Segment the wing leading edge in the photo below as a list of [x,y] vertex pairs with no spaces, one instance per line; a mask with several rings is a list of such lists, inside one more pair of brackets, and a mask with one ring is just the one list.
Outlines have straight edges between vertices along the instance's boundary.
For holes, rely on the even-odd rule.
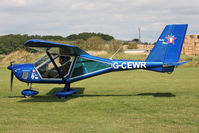
[[77,56],[84,54],[88,55],[88,53],[76,46],[67,44],[64,44],[53,42],[42,40],[37,39],[33,39],[28,41],[25,43],[25,46],[35,48],[40,48],[46,51],[47,50],[51,48],[59,48],[67,53],[68,55]]

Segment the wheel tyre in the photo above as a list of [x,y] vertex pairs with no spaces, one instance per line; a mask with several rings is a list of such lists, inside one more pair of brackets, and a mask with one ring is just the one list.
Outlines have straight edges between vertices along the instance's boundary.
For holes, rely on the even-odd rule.
[[33,96],[31,95],[24,95],[25,98],[31,98]]
[[56,96],[60,99],[66,99],[68,97],[66,96]]

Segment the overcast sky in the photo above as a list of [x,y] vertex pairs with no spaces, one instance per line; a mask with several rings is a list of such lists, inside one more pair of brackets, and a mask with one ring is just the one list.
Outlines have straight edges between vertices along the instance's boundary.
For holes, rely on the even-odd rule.
[[141,40],[144,41],[153,42],[157,40],[166,24],[185,23],[189,24],[188,30],[188,34],[199,34],[199,0],[0,0],[0,35],[11,34],[29,34],[52,35],[59,35],[66,36],[83,32],[99,32],[112,35],[117,39],[127,40],[131,40],[134,38],[138,38],[138,27],[141,27]]

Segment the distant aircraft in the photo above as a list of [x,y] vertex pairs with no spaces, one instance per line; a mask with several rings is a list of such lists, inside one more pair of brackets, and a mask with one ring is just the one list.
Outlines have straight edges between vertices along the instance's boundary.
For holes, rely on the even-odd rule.
[[[187,62],[179,62],[180,55],[188,25],[186,24],[181,24],[177,25],[167,25],[146,60],[127,60],[109,59],[93,56],[84,51],[76,46],[65,44],[63,44],[36,39],[27,41],[24,45],[31,48],[36,48],[45,52],[47,54],[34,63],[28,64],[12,64],[8,68],[11,72],[11,91],[12,89],[13,77],[14,75],[21,81],[32,84],[33,83],[44,83],[65,84],[64,89],[56,93],[56,97],[66,97],[73,94],[77,92],[77,90],[70,88],[70,84],[74,82],[102,74],[115,71],[130,70],[141,69],[148,70],[165,73],[173,73],[175,66],[181,65]],[[39,93],[31,88],[31,84],[29,89],[23,90],[22,93],[25,97],[30,97]]]

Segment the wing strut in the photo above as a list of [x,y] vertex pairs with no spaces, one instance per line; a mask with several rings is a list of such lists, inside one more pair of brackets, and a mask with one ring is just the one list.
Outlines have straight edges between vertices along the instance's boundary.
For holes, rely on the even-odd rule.
[[67,82],[63,75],[60,71],[60,70],[54,61],[52,57],[48,51],[46,51],[47,54],[55,67],[55,69],[59,72],[57,73],[61,76],[62,80],[66,83],[64,84],[67,84]]

